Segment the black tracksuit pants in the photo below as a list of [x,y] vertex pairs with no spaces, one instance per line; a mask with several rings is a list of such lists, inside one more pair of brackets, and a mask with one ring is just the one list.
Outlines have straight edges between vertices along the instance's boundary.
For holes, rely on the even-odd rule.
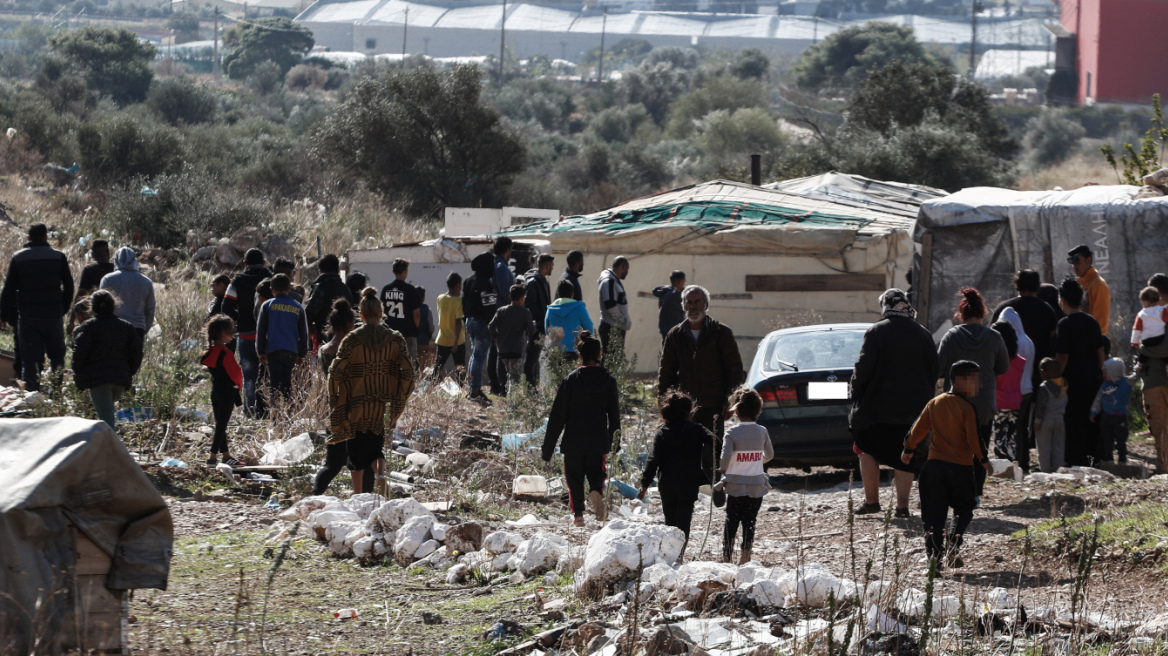
[[921,506],[921,515],[926,535],[926,550],[929,557],[941,559],[945,549],[945,527],[951,507],[955,517],[951,532],[951,548],[959,549],[964,534],[972,520],[977,492],[975,469],[972,465],[959,465],[936,459],[929,459],[923,466],[918,479],[918,489]]
[[210,452],[214,454],[228,454],[227,426],[240,394],[234,388],[228,389],[213,388],[210,395],[215,427]]
[[679,528],[689,537],[695,503],[698,495],[698,486],[682,487],[678,489],[669,486],[667,487],[658,487],[659,491],[666,525]]
[[753,543],[757,518],[763,499],[746,496],[728,496],[726,506],[726,522],[724,532],[723,557],[728,562],[732,558],[739,525],[741,525],[743,534],[742,551],[751,551]]
[[565,479],[569,492],[569,503],[574,516],[582,517],[587,506],[587,496],[584,491],[584,484],[587,479],[590,491],[595,491],[603,493],[606,474],[605,460],[606,454],[577,454],[563,454]]

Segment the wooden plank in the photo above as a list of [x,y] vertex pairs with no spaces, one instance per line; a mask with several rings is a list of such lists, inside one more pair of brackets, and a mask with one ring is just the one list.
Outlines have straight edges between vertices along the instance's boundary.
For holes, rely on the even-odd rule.
[[123,643],[122,614],[118,613],[91,613],[85,616],[86,640],[85,646],[89,650],[99,650],[105,652],[121,653]]
[[932,264],[933,260],[933,233],[925,233],[922,237],[922,250],[920,262],[920,281],[914,281],[918,298],[917,304],[918,316],[918,322],[927,329],[930,305]]
[[882,274],[813,274],[811,275],[746,275],[745,280],[745,288],[747,292],[842,292],[865,291],[884,291],[886,287],[886,276]]
[[79,531],[73,528],[73,547],[76,564],[75,572],[77,576],[98,575],[105,576],[109,571],[113,560],[97,545]]

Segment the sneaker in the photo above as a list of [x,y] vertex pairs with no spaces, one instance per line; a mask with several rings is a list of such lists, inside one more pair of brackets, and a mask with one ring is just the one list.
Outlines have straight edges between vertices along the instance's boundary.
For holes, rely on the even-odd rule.
[[224,455],[222,462],[228,465],[233,468],[242,466],[244,464],[242,462],[228,455]]
[[856,515],[880,514],[882,511],[879,502],[870,504],[866,503],[862,504],[854,513]]
[[576,516],[573,521],[573,525],[576,527],[585,527],[585,521],[582,516]]
[[964,565],[964,561],[957,552],[951,552],[947,555],[946,562],[946,566],[952,568],[962,568]]
[[483,405],[491,405],[492,403],[488,396],[483,393],[481,389],[476,390],[468,394],[466,398],[471,401]]
[[897,508],[895,511],[894,517],[898,519],[906,519],[910,518],[910,510],[906,507],[901,508]]
[[206,461],[206,465],[209,467],[216,467],[218,463],[216,457],[212,456]]
[[981,505],[981,497],[980,495],[975,497],[975,508],[979,508]]
[[588,501],[597,519],[600,523],[604,523],[606,520],[606,508],[604,502],[603,497],[599,491],[594,490],[589,494]]

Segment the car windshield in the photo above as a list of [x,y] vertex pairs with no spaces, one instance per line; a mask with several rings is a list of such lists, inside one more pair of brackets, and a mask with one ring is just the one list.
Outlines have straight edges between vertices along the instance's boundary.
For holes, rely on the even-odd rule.
[[766,372],[788,372],[796,369],[800,371],[818,369],[837,369],[853,367],[858,357],[865,332],[856,330],[825,330],[782,335],[770,341],[764,366]]

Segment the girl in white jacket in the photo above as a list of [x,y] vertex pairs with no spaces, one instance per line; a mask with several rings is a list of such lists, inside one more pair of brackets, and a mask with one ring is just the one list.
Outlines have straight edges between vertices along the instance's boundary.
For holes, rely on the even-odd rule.
[[727,497],[723,552],[724,562],[731,562],[739,526],[741,523],[743,539],[739,565],[750,561],[756,522],[763,498],[770,488],[769,479],[765,471],[765,464],[773,458],[773,447],[768,430],[756,422],[762,411],[762,399],[754,389],[743,387],[736,391],[731,399],[731,408],[740,423],[726,431],[721,455],[720,470],[724,475],[723,483]]

